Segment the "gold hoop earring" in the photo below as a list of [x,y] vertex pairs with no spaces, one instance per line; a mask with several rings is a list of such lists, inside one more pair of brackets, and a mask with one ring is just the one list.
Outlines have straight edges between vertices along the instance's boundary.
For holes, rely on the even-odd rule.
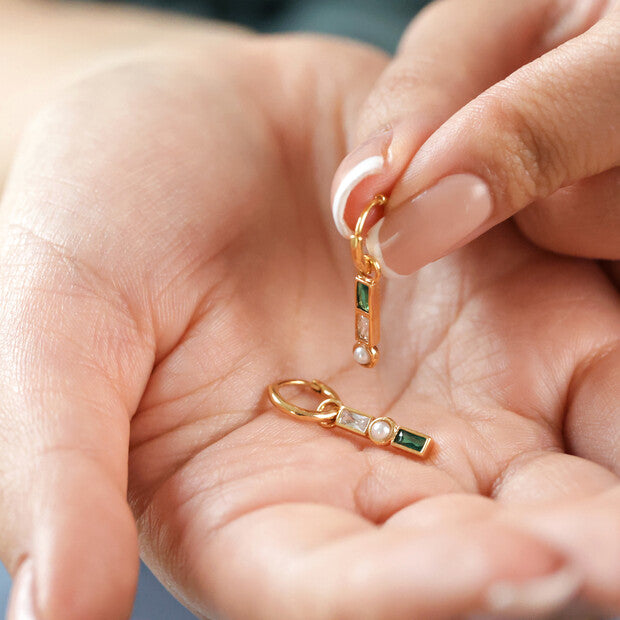
[[369,214],[374,208],[385,205],[386,199],[384,195],[377,195],[362,212],[357,221],[354,232],[350,237],[351,255],[358,272],[355,278],[355,342],[353,348],[353,356],[356,362],[365,367],[371,368],[378,362],[379,356],[378,344],[380,339],[380,294],[379,283],[381,276],[381,269],[377,260],[366,252],[363,230]]
[[[326,427],[336,427],[370,439],[375,445],[384,446],[392,446],[419,457],[427,456],[432,443],[432,438],[424,434],[400,426],[392,419],[386,416],[374,417],[361,411],[345,406],[335,391],[325,384],[317,380],[292,379],[279,382],[268,386],[268,396],[274,406],[286,413],[303,420],[317,422]],[[309,389],[324,397],[316,409],[307,409],[291,403],[283,397],[280,391],[282,387],[293,385]]]

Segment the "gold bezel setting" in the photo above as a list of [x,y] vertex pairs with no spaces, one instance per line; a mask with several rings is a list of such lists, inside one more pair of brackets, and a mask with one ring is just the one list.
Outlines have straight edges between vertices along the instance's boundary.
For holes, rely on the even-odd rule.
[[[391,443],[398,429],[397,424],[390,417],[377,417],[369,425],[367,431],[367,435],[372,442],[378,445],[387,445]],[[377,438],[373,437],[373,427],[377,427],[382,425],[387,425],[389,432],[384,438]]]
[[[325,384],[317,380],[310,381],[299,379],[280,381],[268,387],[269,400],[279,409],[299,419],[313,421],[329,428],[336,427],[368,439],[375,445],[384,447],[391,446],[419,457],[425,457],[429,451],[433,441],[430,436],[399,426],[391,417],[383,416],[375,418],[371,415],[344,405],[335,391]],[[289,402],[281,395],[281,388],[289,385],[302,387],[314,392],[324,398],[315,409],[308,409]],[[373,435],[373,426],[387,424],[389,432],[381,436]]]
[[378,351],[378,344],[380,340],[380,298],[379,283],[381,276],[381,271],[378,261],[364,251],[365,241],[363,230],[368,215],[376,206],[382,206],[385,202],[385,197],[379,195],[366,207],[358,219],[354,232],[350,239],[352,257],[358,272],[355,278],[354,302],[355,314],[354,326],[355,332],[355,343],[353,347],[354,360],[362,366],[370,368],[376,365],[379,358]]
[[[362,341],[356,341],[352,349],[354,360],[361,365],[370,368],[377,364],[379,357],[379,350],[375,347],[370,347]],[[360,354],[360,350],[364,350],[364,354]]]

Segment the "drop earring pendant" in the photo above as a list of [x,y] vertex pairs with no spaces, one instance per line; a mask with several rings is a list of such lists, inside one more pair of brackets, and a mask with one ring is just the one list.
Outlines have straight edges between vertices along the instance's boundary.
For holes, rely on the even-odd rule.
[[357,272],[355,279],[355,343],[353,347],[353,356],[356,362],[364,367],[371,368],[378,362],[379,356],[378,344],[380,340],[380,289],[381,269],[377,260],[367,253],[365,239],[363,231],[367,217],[372,210],[385,204],[386,198],[382,195],[377,195],[362,212],[357,221],[354,232],[350,238],[351,253]]
[[[299,419],[318,423],[327,428],[336,427],[367,438],[377,446],[391,446],[419,457],[427,456],[433,442],[431,437],[417,431],[402,427],[392,419],[386,416],[376,417],[344,405],[335,390],[318,380],[291,379],[272,384],[268,388],[268,396],[273,405],[282,411]],[[281,393],[281,389],[289,386],[296,386],[313,392],[324,398],[316,409],[308,409],[290,402]]]

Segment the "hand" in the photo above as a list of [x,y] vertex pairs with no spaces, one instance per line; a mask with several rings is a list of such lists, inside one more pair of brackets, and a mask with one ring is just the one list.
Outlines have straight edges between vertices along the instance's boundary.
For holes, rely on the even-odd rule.
[[[512,216],[523,234],[540,247],[560,253],[596,259],[620,260],[620,106],[620,2],[592,0],[527,0],[513,3],[509,0],[448,0],[433,4],[412,23],[402,41],[397,56],[385,70],[364,105],[351,142],[359,145],[342,163],[334,184],[334,216],[341,232],[352,226],[364,205],[377,191],[391,195],[386,217],[369,232],[370,251],[382,261],[388,275],[407,275],[470,241]],[[362,180],[347,203],[349,190]]]
[[[479,609],[519,608],[524,596],[538,611],[560,605],[577,592],[599,606],[619,608],[620,536],[618,529],[617,394],[619,311],[616,293],[595,264],[552,256],[531,246],[509,223],[384,294],[383,359],[371,374],[351,361],[352,271],[347,245],[333,231],[324,201],[332,171],[343,154],[343,135],[386,61],[380,55],[355,45],[300,38],[244,39],[232,36],[186,52],[132,63],[89,77],[41,114],[24,139],[1,206],[0,428],[0,555],[16,579],[11,610],[14,619],[33,605],[38,618],[68,620],[128,617],[137,575],[138,544],[147,563],[179,599],[201,617],[260,618],[445,618]],[[346,403],[376,415],[384,414],[434,437],[437,448],[425,462],[319,426],[301,423],[268,406],[266,384],[289,376],[321,378],[339,391]]]

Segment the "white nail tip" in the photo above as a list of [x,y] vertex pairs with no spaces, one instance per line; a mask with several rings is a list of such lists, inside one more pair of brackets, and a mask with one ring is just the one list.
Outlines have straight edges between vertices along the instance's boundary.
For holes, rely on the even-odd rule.
[[499,582],[490,586],[486,594],[487,607],[492,611],[507,614],[545,614],[553,611],[565,605],[576,595],[581,584],[581,579],[576,572],[570,569],[562,569],[554,574],[520,583]]
[[353,232],[347,225],[344,220],[344,212],[349,196],[358,184],[366,178],[381,171],[384,165],[384,160],[382,156],[376,155],[363,160],[351,169],[343,178],[335,193],[332,204],[332,212],[335,225],[342,236],[349,237]]
[[379,233],[383,220],[381,220],[368,231],[366,238],[366,243],[368,251],[379,263],[381,268],[381,274],[391,279],[402,279],[407,277],[407,275],[400,274],[392,270],[385,264],[379,240]]

